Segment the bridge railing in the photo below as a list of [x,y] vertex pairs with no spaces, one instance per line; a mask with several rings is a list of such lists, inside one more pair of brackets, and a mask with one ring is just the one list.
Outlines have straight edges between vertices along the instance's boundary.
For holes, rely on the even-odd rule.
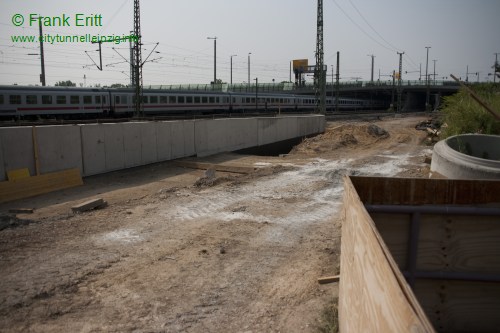
[[[249,85],[245,83],[231,84],[223,83],[221,84],[190,84],[168,85],[145,85],[143,89],[156,89],[176,91],[221,92],[255,92],[255,83]],[[314,83],[307,83],[299,86],[291,82],[283,82],[281,83],[258,83],[258,92],[284,92],[289,93],[305,91],[314,91]],[[349,81],[339,82],[340,90],[351,88],[377,88],[397,86],[399,81],[386,80],[384,81]],[[426,87],[426,80],[401,80],[402,86],[407,86],[416,87],[421,86]],[[432,80],[428,82],[430,86],[458,86],[458,82],[452,81]],[[327,82],[327,89],[334,89],[337,83]]]

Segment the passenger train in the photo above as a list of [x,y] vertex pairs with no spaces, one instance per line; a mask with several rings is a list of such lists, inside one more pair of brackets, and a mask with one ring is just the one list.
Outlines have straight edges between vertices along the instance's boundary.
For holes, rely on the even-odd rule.
[[[93,88],[0,86],[0,118],[89,118],[112,117],[126,117],[134,114],[135,106],[135,90],[128,88]],[[143,94],[144,115],[199,114],[254,112],[284,113],[291,112],[315,112],[315,100],[314,96],[272,93],[249,93],[215,92],[176,92],[167,90],[151,89],[144,89]],[[351,98],[339,98],[339,110],[367,109],[373,106],[370,101]],[[335,105],[333,98],[328,97],[326,102],[328,110]]]

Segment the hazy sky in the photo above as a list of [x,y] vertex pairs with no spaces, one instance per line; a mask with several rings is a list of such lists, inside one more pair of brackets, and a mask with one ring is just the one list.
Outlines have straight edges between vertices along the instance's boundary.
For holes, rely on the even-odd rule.
[[[308,58],[310,64],[315,64],[316,22],[316,0],[179,0],[175,1],[141,0],[141,22],[144,60],[158,41],[157,51],[144,66],[144,84],[210,83],[213,79],[213,41],[206,38],[217,36],[217,77],[228,83],[230,79],[230,55],[237,55],[233,60],[233,83],[247,82],[248,53],[251,52],[251,78],[259,77],[259,82],[288,81],[290,60]],[[404,79],[418,79],[420,64],[424,75],[426,62],[426,46],[431,46],[429,53],[429,73],[433,72],[435,59],[437,78],[447,77],[452,73],[465,79],[467,64],[469,68],[469,80],[477,81],[477,71],[481,82],[490,79],[496,52],[500,52],[500,0],[324,0],[324,39],[325,61],[331,71],[336,62],[336,52],[340,51],[341,80],[370,79],[371,63],[370,53],[375,55],[375,80],[382,73],[381,80],[388,80],[387,75],[398,68],[399,60],[396,51],[404,51],[403,64]],[[30,27],[29,20],[30,14],[63,17],[70,26],[44,26],[44,34],[70,36],[128,34],[133,28],[133,0],[93,0],[79,1],[57,0],[0,0],[0,84],[39,84],[40,64],[38,43],[13,43],[12,36],[38,36],[37,22]],[[59,80],[71,80],[82,85],[86,76],[86,85],[119,83],[128,84],[129,66],[117,52],[128,59],[128,43],[119,44],[105,43],[102,48],[103,72],[97,69],[85,51],[98,63],[97,45],[76,42],[56,43],[44,42],[47,84],[52,85]],[[102,26],[74,26],[76,14],[82,17],[100,15]],[[14,27],[13,18],[17,14],[24,16],[24,24]]]

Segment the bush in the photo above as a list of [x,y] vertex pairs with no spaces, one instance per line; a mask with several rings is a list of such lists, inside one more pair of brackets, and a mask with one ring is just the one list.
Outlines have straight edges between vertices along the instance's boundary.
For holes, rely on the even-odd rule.
[[[492,115],[480,105],[462,88],[457,94],[450,96],[444,98],[444,105],[442,109],[444,116],[444,121],[448,126],[442,130],[442,139],[459,134],[474,133],[500,135],[500,122]],[[482,84],[471,87],[481,99],[495,110],[500,115],[500,84]]]

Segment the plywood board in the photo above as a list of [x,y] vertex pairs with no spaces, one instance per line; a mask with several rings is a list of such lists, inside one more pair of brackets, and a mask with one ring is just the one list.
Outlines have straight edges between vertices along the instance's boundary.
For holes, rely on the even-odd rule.
[[414,291],[427,315],[438,331],[443,333],[448,332],[498,332],[500,325],[500,284],[487,282],[454,281],[436,280],[417,280]]
[[83,184],[79,169],[75,168],[76,169],[71,169],[32,177],[19,179],[14,181],[8,181],[0,182],[0,203],[6,202],[38,195],[72,187],[78,186]]
[[349,177],[363,203],[368,204],[399,204],[403,205],[444,204],[452,205],[457,204],[461,205],[465,204],[470,205],[475,204],[496,203],[500,203],[500,181],[474,180],[425,179],[399,178],[362,177]]
[[344,196],[345,220],[342,229],[341,258],[341,273],[339,297],[339,317],[340,331],[344,333],[356,332],[434,332],[433,328],[397,267],[381,237],[377,232],[374,224],[359,198],[350,180],[346,177],[344,181]]

